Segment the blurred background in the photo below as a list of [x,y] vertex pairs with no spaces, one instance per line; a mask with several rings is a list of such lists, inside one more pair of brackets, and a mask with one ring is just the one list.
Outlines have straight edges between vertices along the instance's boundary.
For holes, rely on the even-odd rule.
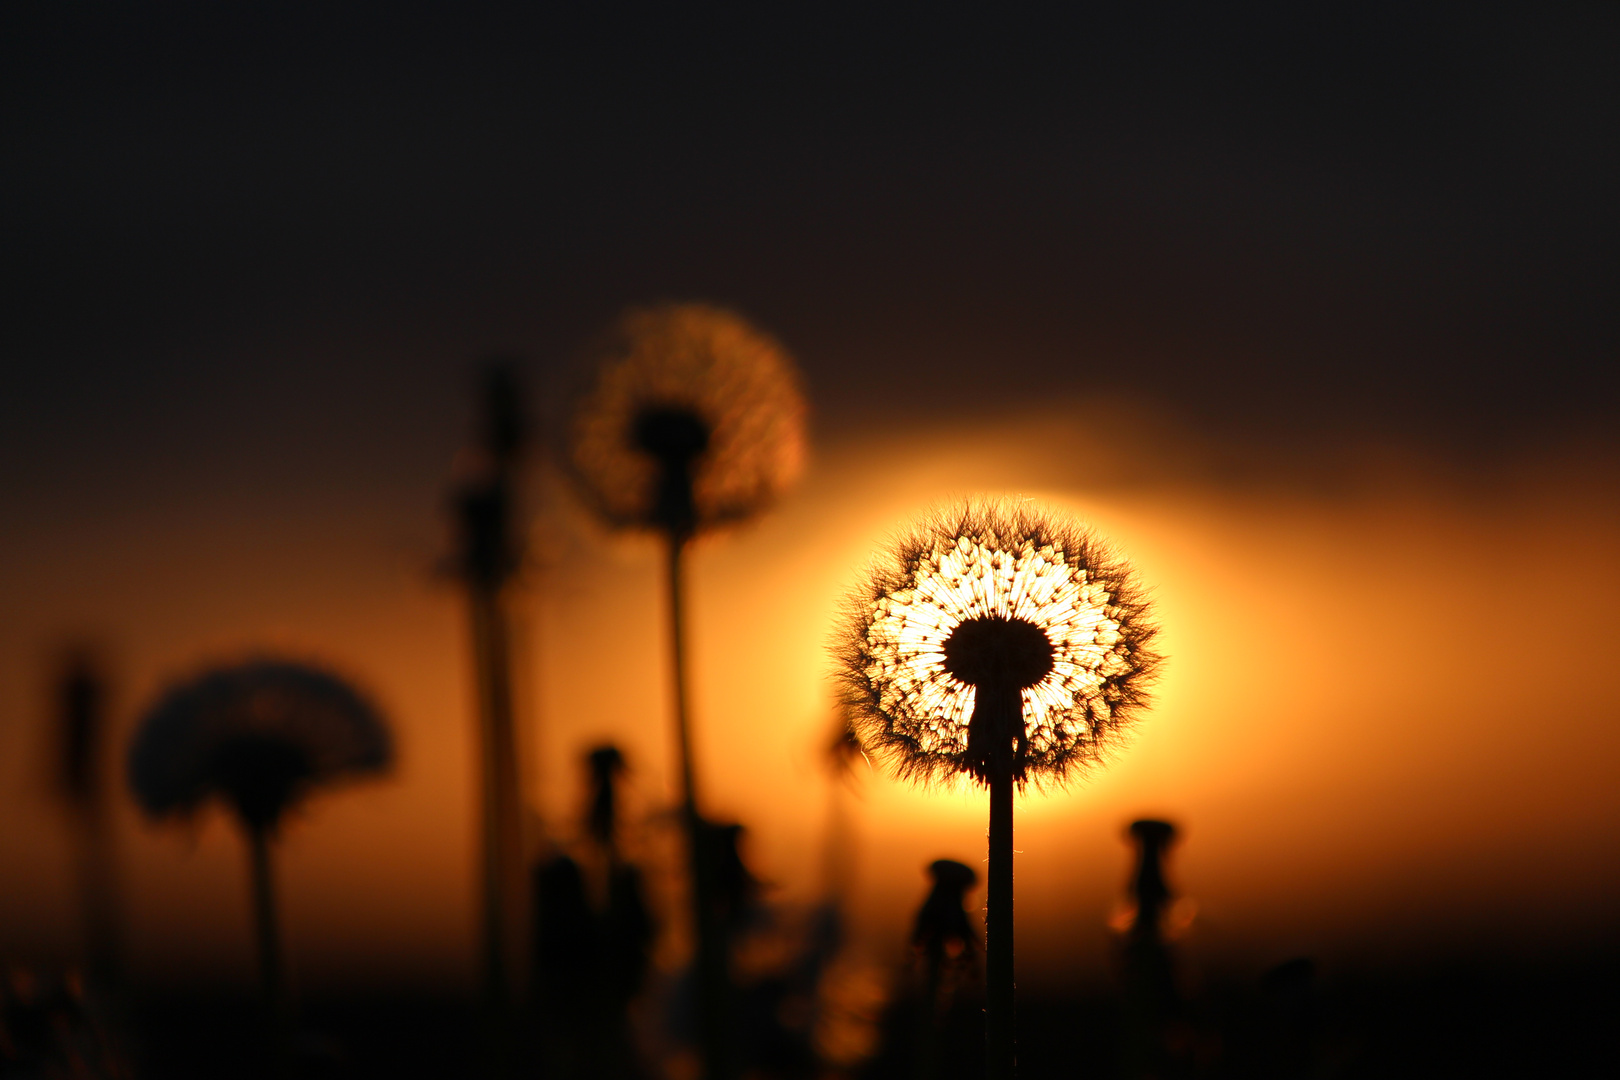
[[[119,932],[131,992],[157,1004],[246,992],[253,961],[240,847],[221,814],[169,829],[144,822],[123,788],[123,755],[140,708],[201,664],[264,648],[321,661],[353,678],[394,721],[398,763],[387,780],[311,800],[280,845],[288,956],[308,999],[457,998],[476,987],[478,760],[463,601],[442,570],[450,550],[449,493],[473,436],[481,360],[512,356],[538,436],[523,492],[528,553],[513,603],[529,843],[538,854],[582,834],[586,750],[613,740],[629,760],[626,813],[652,838],[674,797],[657,544],[598,526],[567,487],[553,457],[582,347],[626,304],[699,298],[733,307],[779,338],[800,362],[815,418],[807,478],[760,522],[703,541],[692,555],[694,723],[709,812],[747,825],[744,856],[774,904],[809,906],[844,881],[851,969],[900,965],[932,859],[984,859],[984,796],[904,787],[862,762],[834,781],[825,750],[837,730],[827,647],[845,594],[893,530],[940,500],[983,492],[1034,497],[1089,521],[1114,540],[1154,589],[1169,659],[1154,710],[1106,770],[1018,807],[1020,988],[1062,1001],[1107,987],[1135,817],[1166,817],[1182,829],[1172,860],[1187,977],[1244,987],[1293,957],[1372,998],[1466,992],[1498,1003],[1447,1031],[1483,1032],[1518,999],[1611,1003],[1620,900],[1620,697],[1613,612],[1620,601],[1619,378],[1620,11],[1613,6],[1132,7],[1063,17],[971,9],[567,12],[22,3],[0,12],[0,274],[0,961],[49,972],[82,955],[71,829],[51,774],[56,658],[88,642],[106,669]],[[1375,1008],[1351,1044],[1379,1043]]]

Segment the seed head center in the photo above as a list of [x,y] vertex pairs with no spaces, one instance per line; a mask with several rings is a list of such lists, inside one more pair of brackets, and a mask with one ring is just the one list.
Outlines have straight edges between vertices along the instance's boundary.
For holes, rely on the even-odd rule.
[[692,410],[676,406],[651,406],[638,413],[634,418],[632,436],[634,443],[641,449],[664,463],[683,467],[707,449],[710,436],[709,425]]
[[953,677],[976,687],[1028,688],[1038,683],[1051,672],[1053,665],[1053,648],[1043,629],[1024,619],[989,616],[966,620],[957,626],[944,643],[945,668]]

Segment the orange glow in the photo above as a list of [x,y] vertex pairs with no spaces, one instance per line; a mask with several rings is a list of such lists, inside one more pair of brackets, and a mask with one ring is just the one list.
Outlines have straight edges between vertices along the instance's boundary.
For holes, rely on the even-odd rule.
[[[848,441],[825,451],[804,488],[756,526],[697,545],[691,569],[695,744],[707,810],[747,823],[753,867],[781,899],[813,899],[819,887],[827,776],[822,753],[833,711],[828,642],[840,598],[893,528],[942,500],[981,492],[1030,495],[1072,512],[1114,539],[1153,586],[1166,663],[1153,706],[1107,769],[1064,792],[1021,796],[1017,872],[1022,977],[1032,981],[1101,963],[1109,918],[1130,870],[1123,823],[1148,814],[1182,826],[1171,881],[1200,901],[1188,948],[1282,956],[1489,933],[1503,947],[1607,927],[1620,889],[1620,789],[1611,779],[1620,740],[1612,613],[1620,602],[1620,515],[1590,487],[1610,481],[1548,462],[1483,498],[1412,459],[1369,468],[1331,496],[1284,486],[1223,487],[1196,479],[1185,444],[1088,442],[1077,407],[958,435],[940,431]],[[437,541],[429,519],[400,556],[390,522],[312,511],[306,520],[210,508],[206,522],[173,514],[73,548],[42,528],[6,536],[5,559],[52,570],[11,586],[0,706],[8,716],[38,716],[33,644],[63,626],[101,626],[123,651],[122,742],[131,708],[197,661],[251,644],[328,658],[363,684],[396,723],[401,762],[391,781],[323,797],[289,828],[281,853],[290,955],[305,982],[378,977],[469,980],[473,964],[474,808],[471,701],[457,595],[425,573]],[[606,738],[621,741],[632,764],[633,816],[671,804],[657,545],[609,536],[553,489],[535,531],[545,558],[528,599],[527,670],[535,734],[527,762],[545,829],[565,839],[580,829],[579,753]],[[120,826],[137,974],[191,967],[246,974],[249,956],[243,854],[221,820],[187,833],[147,827],[126,806]],[[854,913],[859,940],[881,960],[895,956],[934,857],[983,860],[983,796],[917,791],[856,764]],[[0,730],[0,856],[18,882],[0,897],[0,932],[7,952],[70,950],[72,900],[64,837],[42,792],[22,780],[43,739],[17,724]],[[424,520],[437,493],[423,486]]]

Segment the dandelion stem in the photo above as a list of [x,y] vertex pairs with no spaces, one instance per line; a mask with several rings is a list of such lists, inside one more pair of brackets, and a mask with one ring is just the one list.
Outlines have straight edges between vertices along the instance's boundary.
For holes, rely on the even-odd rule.
[[697,802],[690,732],[688,691],[686,675],[684,589],[684,558],[686,538],[678,532],[671,532],[668,545],[668,582],[673,685],[683,810],[689,821],[697,820]]
[[506,585],[521,562],[521,546],[513,537],[514,495],[525,432],[511,369],[498,365],[487,371],[484,396],[483,475],[457,493],[462,538],[461,569],[467,589],[479,726],[482,792],[482,906],[480,931],[487,1048],[495,1075],[509,1075],[512,1070],[514,1036],[512,947],[517,913],[523,908],[522,792],[511,676],[511,634],[505,598]]
[[683,529],[671,528],[668,534],[668,584],[674,699],[681,775],[683,816],[690,860],[694,928],[699,996],[700,1041],[706,1080],[728,1080],[737,1075],[732,1053],[729,1025],[729,967],[724,929],[719,925],[714,893],[712,840],[699,813],[690,730],[685,641],[684,558],[687,537]]
[[272,1028],[273,1050],[278,1059],[286,1054],[292,1020],[291,1007],[283,965],[268,832],[265,827],[249,826],[248,832],[258,973],[263,997]]
[[519,787],[510,676],[508,630],[498,582],[474,581],[470,589],[470,609],[480,718],[483,791],[483,887],[482,938],[486,1004],[497,1032],[492,1037],[503,1046],[493,1052],[504,1059],[512,983],[508,933],[515,906],[515,867],[520,855],[520,824]]
[[986,925],[987,1074],[990,1080],[1013,1080],[1016,1070],[1014,952],[1013,935],[1013,807],[1014,781],[1010,764],[998,764],[990,774],[989,856]]

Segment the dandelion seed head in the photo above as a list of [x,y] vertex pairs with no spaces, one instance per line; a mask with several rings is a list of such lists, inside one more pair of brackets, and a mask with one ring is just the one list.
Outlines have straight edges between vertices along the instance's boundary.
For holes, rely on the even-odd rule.
[[[690,517],[683,527],[700,529],[748,518],[797,478],[803,465],[806,409],[795,370],[782,347],[732,312],[702,304],[670,304],[628,311],[616,323],[599,352],[597,381],[577,406],[569,439],[570,467],[589,498],[611,523],[621,526],[663,526],[672,512]],[[664,486],[672,468],[690,480],[689,506],[670,507]]]
[[839,681],[857,732],[867,746],[890,760],[900,774],[917,780],[986,779],[984,751],[969,734],[982,695],[998,694],[1016,701],[1019,715],[1011,718],[1015,778],[1059,783],[1096,762],[1112,738],[1146,703],[1146,689],[1160,660],[1150,647],[1156,629],[1131,569],[1090,532],[1017,502],[969,503],[935,514],[895,542],[851,600],[837,649]]
[[211,797],[226,800],[251,828],[271,828],[287,808],[314,787],[340,777],[384,770],[392,757],[392,744],[386,724],[373,706],[343,680],[316,668],[280,660],[262,659],[210,670],[169,690],[143,717],[130,750],[129,777],[138,801],[149,814],[158,817],[192,813]]

